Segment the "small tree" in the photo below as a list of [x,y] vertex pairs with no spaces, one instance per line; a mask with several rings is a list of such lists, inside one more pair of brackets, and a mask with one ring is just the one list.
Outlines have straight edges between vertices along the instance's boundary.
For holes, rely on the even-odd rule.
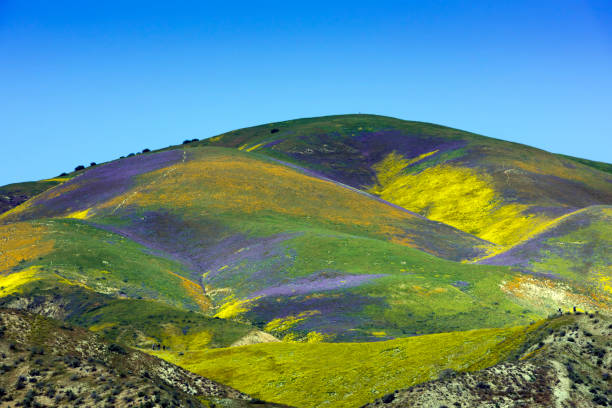
[[146,153],[150,152],[150,149],[146,148],[142,150],[142,153]]
[[85,169],[86,168],[82,165],[77,165],[79,166],[75,167],[75,171],[80,171]]
[[95,162],[91,162],[90,165],[92,167],[97,165],[97,163]]

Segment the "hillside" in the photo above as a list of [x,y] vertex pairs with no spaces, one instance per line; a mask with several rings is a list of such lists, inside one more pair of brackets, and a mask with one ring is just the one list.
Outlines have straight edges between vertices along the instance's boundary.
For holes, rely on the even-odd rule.
[[[310,344],[296,343],[262,344],[224,349],[192,351],[182,355],[169,351],[152,352],[156,355],[194,372],[245,390],[256,397],[302,407],[356,407],[408,384],[415,384],[437,378],[442,371],[448,369],[472,371],[488,367],[508,358],[512,353],[539,332],[541,323],[530,326],[522,326],[503,329],[485,329],[462,332],[441,333],[373,343],[322,343]],[[263,381],[253,382],[253,376]]]
[[17,183],[6,185],[0,187],[0,214],[1,214],[23,203],[29,199],[56,185],[67,180],[63,178],[55,178],[57,179],[41,180],[41,181]]
[[571,211],[591,205],[612,204],[612,186],[610,174],[596,168],[605,169],[604,164],[556,155],[527,146],[503,141],[437,125],[372,115],[341,115],[281,122],[237,130],[195,143],[201,144],[233,147],[262,154],[309,168],[337,181],[371,192],[386,200],[434,220],[440,221],[499,245],[511,245],[528,236],[533,229]]
[[271,407],[280,405],[264,403],[236,390],[199,376],[161,360],[143,353],[125,348],[117,344],[104,342],[88,331],[35,315],[11,310],[0,309],[0,406],[38,406],[71,407],[85,405],[99,407],[113,406],[128,407],[144,406],[183,407],[208,407],[212,404],[219,404],[226,407]]
[[610,346],[612,335],[611,319],[592,314],[588,316],[564,316],[551,321],[548,325],[548,329],[539,341],[525,344],[522,354],[501,364],[476,372],[460,373],[450,370],[443,372],[440,379],[387,394],[373,403],[364,406],[364,408],[384,407],[388,408],[411,407],[420,408],[494,406],[502,408],[522,406],[535,407],[603,407],[612,405],[611,384],[612,356]]
[[245,152],[222,148],[200,147],[143,155],[100,165],[0,216],[11,266],[18,265],[20,241],[30,230],[39,254],[28,249],[20,268],[51,267],[61,277],[110,295],[154,299],[190,310],[200,309],[224,318],[239,317],[282,338],[287,335],[303,337],[316,332],[333,341],[375,340],[421,333],[523,324],[543,314],[515,304],[498,288],[499,282],[513,278],[514,273],[507,268],[455,263],[432,255],[458,259],[486,254],[490,244],[443,224],[429,220],[350,189]]
[[[559,325],[586,325],[588,332],[595,320],[569,316],[546,320],[560,309],[599,312],[603,323],[612,313],[612,180],[609,165],[551,153],[442,126],[371,115],[344,115],[288,121],[253,127],[119,159],[75,171],[63,177],[1,187],[0,199],[8,197],[0,211],[0,306],[59,320],[89,331],[78,331],[92,340],[136,348],[263,399],[298,406],[355,406],[371,402],[396,390],[436,379],[445,369],[475,372],[503,362],[513,372],[541,375],[515,359],[530,350]],[[498,368],[461,377],[470,391],[465,407],[484,395],[472,387]],[[562,365],[565,347],[542,346]],[[548,371],[539,384],[549,384],[554,375],[566,382],[567,373]],[[2,311],[29,321],[34,316]],[[425,386],[428,394],[438,386]]]
[[[582,310],[608,310],[612,297],[612,287],[609,282],[612,277],[612,208],[608,206],[592,206],[574,212],[562,217],[547,225],[531,238],[515,245],[503,252],[481,259],[479,263],[493,265],[509,265],[526,273],[505,283],[503,289],[522,302],[543,310],[556,305],[566,310],[574,306]],[[568,291],[567,281],[581,282],[580,286]]]

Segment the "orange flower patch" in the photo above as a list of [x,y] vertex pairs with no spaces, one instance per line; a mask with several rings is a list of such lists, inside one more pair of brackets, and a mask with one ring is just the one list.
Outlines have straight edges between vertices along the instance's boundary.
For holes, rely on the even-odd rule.
[[0,272],[5,271],[17,265],[23,261],[28,261],[45,255],[52,251],[54,245],[53,240],[43,239],[44,234],[47,232],[46,228],[40,225],[33,225],[26,222],[23,222],[0,226]]

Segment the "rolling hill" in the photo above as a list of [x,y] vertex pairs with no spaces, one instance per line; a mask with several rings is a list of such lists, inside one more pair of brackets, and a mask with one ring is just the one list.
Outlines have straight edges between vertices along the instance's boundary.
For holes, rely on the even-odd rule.
[[265,155],[300,165],[351,186],[372,192],[384,199],[432,219],[443,222],[499,245],[510,245],[528,236],[533,229],[562,215],[590,205],[609,204],[612,199],[612,179],[605,164],[556,155],[527,146],[503,141],[437,125],[372,115],[340,115],[275,123],[237,130],[195,143],[233,147]]
[[[253,127],[124,158],[72,172],[62,178],[2,187],[3,195],[14,197],[27,186],[26,202],[9,201],[0,214],[0,306],[42,314],[87,328],[107,340],[147,351],[268,400],[300,406],[321,406],[340,399],[364,404],[395,389],[433,379],[445,364],[460,370],[486,368],[508,357],[525,339],[503,340],[539,327],[541,320],[563,308],[612,313],[612,222],[612,177],[609,165],[551,153],[442,126],[371,115],[345,115],[288,121]],[[339,349],[351,350],[367,365],[350,368],[358,372],[372,368],[389,342],[397,342],[398,352],[382,359],[381,371],[396,361],[415,359],[420,347],[439,342],[438,354],[462,349],[460,361],[440,363],[433,354],[426,359],[433,366],[426,376],[407,371],[392,384],[374,377],[362,384],[377,391],[361,393],[352,388],[325,391],[334,397],[303,395],[290,386],[332,388],[314,380],[322,374],[313,361],[338,355],[337,368],[347,364]],[[256,365],[261,382],[248,385],[247,364]]]

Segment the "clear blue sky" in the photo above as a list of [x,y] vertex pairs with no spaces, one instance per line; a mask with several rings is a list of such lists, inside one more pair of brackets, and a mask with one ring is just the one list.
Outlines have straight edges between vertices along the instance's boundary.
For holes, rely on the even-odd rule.
[[553,151],[611,163],[612,159],[612,9],[609,1],[373,1],[369,2],[295,1],[68,1],[0,0],[0,184],[50,177],[91,161],[101,162],[145,148],[156,149],[190,138],[203,138],[236,128],[293,118],[357,112],[379,114],[438,123]]

